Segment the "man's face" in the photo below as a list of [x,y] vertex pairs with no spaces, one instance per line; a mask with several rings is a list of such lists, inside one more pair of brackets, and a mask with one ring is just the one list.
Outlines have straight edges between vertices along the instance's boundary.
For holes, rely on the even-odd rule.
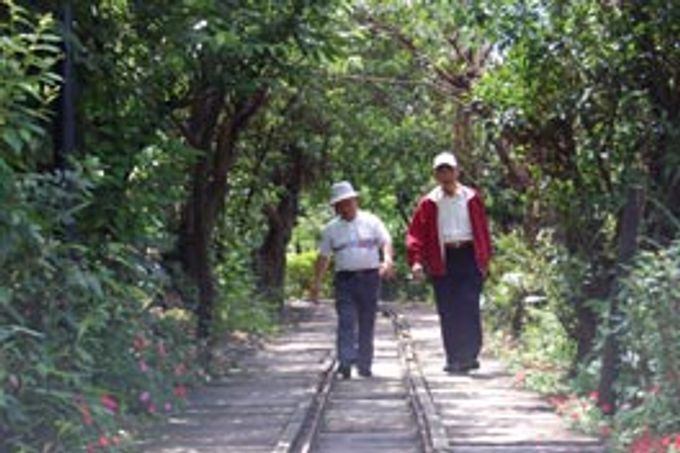
[[334,206],[336,213],[345,220],[352,220],[356,215],[358,208],[358,203],[357,198],[350,198],[348,199],[342,200],[336,203]]
[[446,165],[441,165],[434,170],[434,174],[437,181],[440,185],[447,185],[457,182],[458,172],[456,168]]

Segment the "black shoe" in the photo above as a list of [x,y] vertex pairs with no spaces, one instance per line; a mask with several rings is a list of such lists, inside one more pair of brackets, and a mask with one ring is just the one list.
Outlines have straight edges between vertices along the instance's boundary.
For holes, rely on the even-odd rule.
[[340,374],[343,379],[350,379],[351,377],[351,366],[349,365],[340,365],[338,368],[338,374]]
[[460,363],[458,362],[448,362],[444,368],[444,371],[450,374],[460,374],[465,373],[469,370]]
[[373,376],[371,370],[369,369],[361,368],[358,370],[358,374],[361,376],[366,378],[371,377]]
[[473,360],[466,362],[462,363],[462,368],[466,371],[471,370],[475,370],[480,368],[480,364],[478,360],[477,359],[473,359]]

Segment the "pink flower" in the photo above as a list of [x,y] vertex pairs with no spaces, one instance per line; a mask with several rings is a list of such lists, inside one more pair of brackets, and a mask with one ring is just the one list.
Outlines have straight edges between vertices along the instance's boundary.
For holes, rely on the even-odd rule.
[[145,361],[144,360],[140,360],[139,363],[139,369],[144,373],[148,372],[149,368]]
[[146,402],[150,400],[150,394],[148,391],[144,391],[139,395],[139,399],[142,403]]
[[104,447],[106,447],[110,445],[110,443],[109,439],[105,436],[101,436],[98,441],[98,445]]
[[600,406],[603,413],[606,414],[611,414],[612,408],[612,406],[608,403],[602,403],[602,405]]
[[598,401],[598,399],[599,395],[597,391],[592,391],[589,395],[590,400],[593,401]]
[[118,403],[114,397],[108,394],[103,394],[105,395],[102,395],[100,400],[102,405],[110,412],[114,415],[118,410]]
[[172,404],[170,402],[166,402],[164,406],[165,411],[167,412],[171,412],[172,410]]
[[147,409],[149,413],[156,413],[156,409],[157,411],[155,404],[151,403],[150,402]]
[[96,448],[94,444],[88,444],[87,447],[87,453],[94,453]]

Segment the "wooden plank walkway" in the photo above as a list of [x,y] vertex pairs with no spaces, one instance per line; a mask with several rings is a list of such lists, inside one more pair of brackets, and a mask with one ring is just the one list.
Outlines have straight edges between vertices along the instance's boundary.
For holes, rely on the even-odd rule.
[[[287,452],[306,422],[305,417],[328,367],[334,350],[335,314],[330,302],[316,306],[301,304],[313,313],[296,328],[269,342],[264,349],[242,361],[240,372],[221,379],[191,394],[189,411],[152,431],[139,446],[139,451],[172,453],[187,452]],[[396,306],[409,326],[425,394],[431,434],[435,437],[435,451],[452,451],[458,453],[585,453],[606,451],[597,440],[568,431],[563,420],[551,412],[547,403],[532,393],[513,388],[511,378],[500,363],[488,357],[483,358],[481,369],[462,377],[443,373],[443,358],[437,317],[433,306],[415,305]],[[397,353],[397,341],[389,318],[379,317],[376,333],[376,357],[373,377],[332,381],[328,403],[319,423],[319,432],[310,451],[327,453],[356,452],[423,452],[404,381],[404,368]]]
[[488,356],[481,357],[481,368],[466,375],[449,375],[443,371],[445,359],[441,342],[437,315],[433,307],[414,304],[401,308],[409,324],[414,346],[435,407],[437,420],[444,428],[449,447],[456,453],[538,453],[585,453],[606,451],[597,439],[570,431],[560,417],[553,412],[549,404],[534,393],[515,388],[511,377],[500,362]]
[[319,377],[330,364],[334,347],[333,334],[335,327],[335,316],[329,304],[316,307],[305,307],[311,314],[293,330],[289,329],[281,335],[268,342],[262,350],[241,360],[238,369],[229,375],[191,393],[189,397],[189,409],[181,415],[170,418],[169,423],[152,430],[138,446],[139,451],[159,453],[199,452],[204,453],[252,453],[285,451],[286,445],[297,431],[311,399],[316,392]]

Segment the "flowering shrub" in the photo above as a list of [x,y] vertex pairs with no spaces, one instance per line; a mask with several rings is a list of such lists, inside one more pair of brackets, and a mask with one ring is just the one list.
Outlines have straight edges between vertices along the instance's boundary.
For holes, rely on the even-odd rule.
[[[559,287],[559,268],[541,259],[539,252],[517,251],[520,247],[513,240],[505,239],[506,250],[500,252],[501,261],[497,268],[503,271],[491,280],[490,299],[500,298],[501,306],[487,312],[492,324],[499,326],[491,341],[515,371],[514,384],[547,394],[549,402],[573,427],[607,439],[612,451],[643,453],[664,453],[680,451],[680,347],[680,331],[676,328],[680,321],[680,241],[663,250],[641,253],[632,264],[618,294],[621,309],[619,331],[622,363],[616,385],[619,397],[617,411],[613,416],[604,416],[611,408],[597,406],[597,394],[593,389],[597,387],[600,363],[598,359],[581,364],[580,371],[571,379],[567,373],[574,341],[555,321],[554,300],[546,301],[543,306],[524,307],[521,338],[512,338],[508,335],[512,320],[512,308],[523,295],[537,291],[552,299],[559,297],[559,291],[550,292],[552,287]],[[539,285],[529,266],[525,265],[530,256],[542,265],[536,266],[547,280]],[[507,278],[508,274],[521,275],[521,278]]]
[[153,309],[154,301],[164,297],[166,279],[157,263],[136,248],[92,235],[90,240],[76,228],[83,208],[91,204],[92,178],[85,167],[54,173],[36,171],[37,165],[50,160],[52,151],[44,142],[48,108],[58,90],[59,77],[52,72],[61,53],[51,17],[27,12],[11,0],[0,0],[1,55],[13,64],[0,64],[3,83],[0,89],[0,303],[0,451],[93,451],[123,448],[140,419],[154,413],[168,413],[182,405],[195,374],[191,331],[186,331],[192,317],[181,321]]
[[[6,208],[0,214],[0,358],[0,450],[42,451],[48,444],[69,451],[114,448],[129,440],[133,418],[172,412],[183,404],[188,388],[196,377],[194,352],[191,316],[178,319],[154,308],[154,301],[164,297],[164,278],[157,265],[133,248],[112,243],[94,245],[58,239],[67,228],[69,219],[63,214],[88,201],[87,183],[80,172],[72,172],[61,175],[18,175],[0,166],[0,204]],[[62,191],[64,177],[69,180],[70,191]]]

